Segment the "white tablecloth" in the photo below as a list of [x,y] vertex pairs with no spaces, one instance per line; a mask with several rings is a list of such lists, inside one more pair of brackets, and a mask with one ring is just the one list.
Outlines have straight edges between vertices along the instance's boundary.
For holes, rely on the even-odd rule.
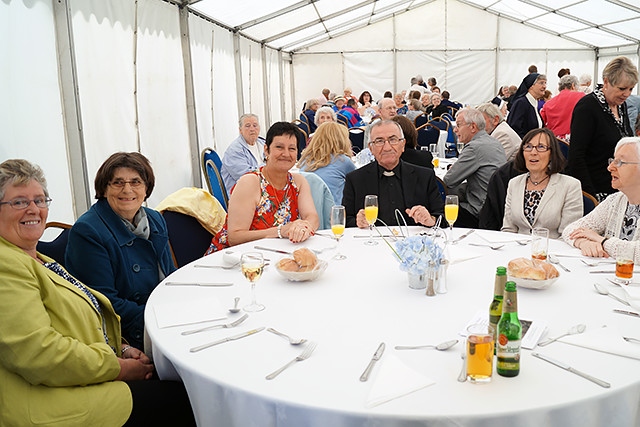
[[[155,307],[186,312],[199,301],[211,300],[213,318],[232,305],[234,296],[241,296],[241,306],[250,302],[250,287],[238,270],[194,268],[192,263],[170,276],[165,281],[234,282],[232,287],[158,286],[149,299],[145,316],[147,331],[153,343],[154,360],[161,378],[181,378],[186,385],[199,426],[324,426],[362,426],[405,427],[420,425],[441,426],[640,426],[640,361],[558,342],[537,350],[611,383],[608,390],[532,356],[530,350],[522,350],[521,374],[513,379],[494,375],[491,384],[479,385],[458,382],[463,341],[444,353],[432,350],[396,351],[394,345],[435,344],[454,338],[478,311],[486,312],[492,298],[495,269],[516,257],[529,255],[530,247],[510,242],[498,251],[467,245],[492,240],[514,240],[515,235],[478,230],[453,248],[451,253],[475,254],[480,256],[448,267],[448,293],[431,297],[408,287],[407,274],[400,271],[389,247],[380,238],[378,246],[365,246],[367,230],[348,229],[339,249],[349,257],[344,261],[331,260],[325,273],[315,282],[296,283],[285,281],[273,267],[281,255],[263,252],[271,261],[257,287],[257,299],[268,307],[263,312],[253,313],[239,327],[183,336],[179,333],[195,325],[158,328]],[[586,323],[588,332],[604,326],[628,335],[640,337],[640,319],[613,313],[612,308],[626,308],[611,298],[596,293],[591,283],[613,276],[591,274],[579,258],[560,258],[572,273],[561,272],[560,278],[549,290],[518,289],[519,318],[548,322],[550,336],[557,336],[576,323]],[[435,383],[405,396],[371,408],[365,403],[386,361],[396,360]],[[310,359],[295,364],[271,382],[264,377],[300,353],[303,348],[289,345],[286,340],[266,331],[191,354],[188,350],[192,347],[262,326],[271,327],[297,337],[304,337],[319,344]],[[386,351],[367,383],[358,380],[379,343],[386,342]],[[292,250],[295,246],[286,240],[268,239],[230,249],[238,253],[252,249],[255,244]],[[314,236],[304,246],[322,248],[336,244],[326,237]],[[552,253],[577,254],[576,250],[557,240],[550,243]],[[221,264],[223,254],[214,254],[194,264]],[[336,252],[326,251],[319,256],[328,259]],[[228,316],[231,321],[244,313]],[[454,236],[464,232],[454,229]]]

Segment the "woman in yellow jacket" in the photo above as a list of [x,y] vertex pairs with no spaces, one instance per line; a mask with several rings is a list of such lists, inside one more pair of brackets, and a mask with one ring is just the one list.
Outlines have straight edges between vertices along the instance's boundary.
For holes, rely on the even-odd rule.
[[149,381],[153,374],[153,365],[147,356],[139,350],[122,343],[119,319],[107,298],[83,285],[70,275],[54,260],[36,252],[36,245],[44,231],[50,202],[44,177],[40,168],[24,160],[8,160],[0,164],[0,293],[0,418],[0,426],[92,426],[153,425],[160,421],[174,425],[195,425],[184,387],[179,382]]

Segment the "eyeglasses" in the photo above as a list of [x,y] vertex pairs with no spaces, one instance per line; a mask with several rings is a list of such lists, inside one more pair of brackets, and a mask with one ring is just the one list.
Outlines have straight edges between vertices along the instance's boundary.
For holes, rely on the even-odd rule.
[[136,178],[135,179],[129,180],[117,179],[109,183],[109,185],[115,188],[124,188],[126,184],[128,184],[133,188],[137,188],[143,185],[145,183],[141,180]]
[[16,198],[6,202],[0,202],[0,205],[9,204],[13,209],[20,210],[25,210],[33,201],[37,208],[44,209],[49,207],[52,199],[47,197],[38,197],[32,200],[25,198]]
[[545,152],[549,150],[551,148],[550,147],[545,145],[539,144],[541,145],[534,146],[531,144],[527,144],[523,147],[523,151],[530,152],[535,148],[537,152]]
[[382,147],[387,142],[392,146],[399,144],[402,140],[403,142],[404,138],[400,138],[396,136],[392,136],[386,139],[384,138],[377,138],[369,143],[377,147]]
[[640,164],[640,162],[628,162],[617,159],[609,158],[608,161],[608,165],[612,165],[619,169],[622,165],[632,164],[636,164],[636,165]]

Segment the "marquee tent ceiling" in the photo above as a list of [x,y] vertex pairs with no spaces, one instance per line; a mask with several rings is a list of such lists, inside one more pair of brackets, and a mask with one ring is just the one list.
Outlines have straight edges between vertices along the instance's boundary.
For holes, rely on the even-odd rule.
[[[235,0],[232,8],[226,1],[214,0],[183,0],[181,4],[186,4],[193,10],[256,41],[277,49],[292,52],[389,18],[395,14],[406,13],[420,6],[446,0],[303,0],[299,1],[281,0]],[[456,0],[461,2],[584,45],[591,48],[600,48],[636,45],[640,44],[640,7],[637,0]]]

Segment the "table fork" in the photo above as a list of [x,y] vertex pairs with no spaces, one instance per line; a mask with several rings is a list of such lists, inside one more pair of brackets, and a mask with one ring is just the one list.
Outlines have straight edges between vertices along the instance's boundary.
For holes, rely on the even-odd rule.
[[487,247],[488,247],[493,250],[497,250],[501,249],[504,245],[505,244],[496,245],[488,244],[470,243],[469,244],[470,246]]
[[243,316],[230,323],[224,324],[220,324],[206,327],[192,330],[183,331],[180,335],[189,335],[201,332],[215,329],[220,328],[232,328],[237,326],[243,322],[248,318],[248,314],[244,314]]
[[310,342],[307,346],[302,353],[279,369],[268,375],[266,377],[267,380],[271,380],[273,379],[286,369],[295,363],[301,361],[305,360],[310,357],[315,349],[317,344],[314,342]]

